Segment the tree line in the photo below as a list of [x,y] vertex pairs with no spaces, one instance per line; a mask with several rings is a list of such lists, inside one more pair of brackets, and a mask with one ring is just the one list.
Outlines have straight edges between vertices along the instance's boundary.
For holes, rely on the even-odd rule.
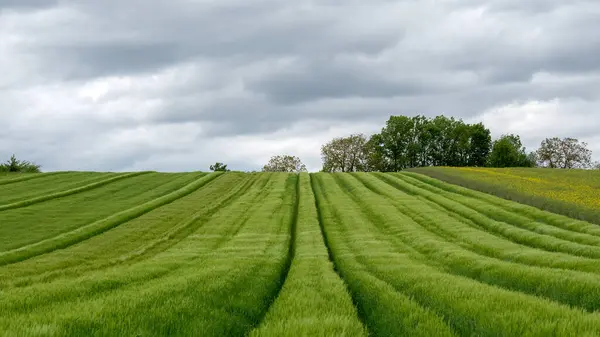
[[352,134],[346,137],[337,137],[321,147],[321,154],[323,165],[322,171],[327,172],[379,171],[384,172],[398,171],[410,168],[431,166],[518,167],[544,167],[570,169],[575,168],[600,168],[598,163],[592,165],[592,152],[587,148],[588,144],[573,138],[548,138],[543,141],[538,150],[527,153],[518,135],[506,134],[493,141],[490,130],[482,123],[470,124],[452,117],[438,116],[432,119],[419,115],[414,117],[402,116],[391,116],[381,131],[368,137],[363,134]]
[[[505,134],[494,140],[489,129],[483,123],[467,124],[462,120],[444,116],[429,118],[419,115],[414,117],[402,116],[390,116],[381,131],[368,137],[361,133],[335,138],[321,147],[322,172],[346,172],[369,171],[392,172],[410,168],[431,166],[480,167],[542,167],[568,169],[579,168],[585,169],[592,168],[600,169],[600,163],[592,163],[592,152],[587,148],[588,144],[573,138],[547,138],[542,141],[538,150],[527,152],[519,135]],[[300,158],[289,155],[278,155],[272,157],[268,163],[262,168],[262,172],[301,172],[307,170]],[[210,168],[215,171],[228,171],[226,164],[217,163]]]
[[[413,117],[403,116],[390,116],[381,131],[368,137],[362,133],[352,134],[345,137],[336,137],[321,147],[322,172],[349,172],[366,171],[392,172],[411,168],[432,166],[479,167],[542,167],[566,169],[586,169],[593,168],[600,169],[600,163],[592,163],[592,151],[587,148],[588,144],[573,138],[547,138],[542,141],[538,150],[527,152],[518,135],[512,134],[501,135],[498,139],[492,140],[491,132],[483,123],[469,124],[453,117],[437,116],[433,118],[418,115]],[[307,171],[306,167],[298,157],[286,154],[273,156],[262,168],[262,172],[300,172]],[[40,165],[26,161],[19,161],[14,155],[5,163],[0,165],[0,172],[40,173]],[[210,171],[230,171],[224,163],[218,162],[210,166]]]

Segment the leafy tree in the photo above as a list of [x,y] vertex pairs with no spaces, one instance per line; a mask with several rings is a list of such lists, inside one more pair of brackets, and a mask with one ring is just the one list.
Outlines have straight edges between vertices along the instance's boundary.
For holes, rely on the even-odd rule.
[[490,167],[529,167],[533,165],[530,161],[526,153],[519,136],[517,135],[510,134],[501,136],[498,140],[494,141],[489,160]]
[[592,166],[591,158],[592,152],[587,147],[587,143],[578,141],[577,139],[571,138],[562,138],[554,137],[543,140],[540,147],[537,152],[538,159],[541,166],[553,168],[571,169],[574,168],[588,168]]
[[13,154],[9,160],[4,164],[0,164],[0,172],[5,172],[26,173],[40,173],[41,166],[27,161],[23,161],[17,160],[16,156]]
[[381,134],[373,134],[369,139],[365,145],[365,152],[366,156],[365,171],[375,171],[384,172],[391,171],[391,163],[385,155],[385,150],[383,140]]
[[323,171],[328,172],[346,172],[365,171],[367,162],[367,147],[366,149],[367,139],[363,134],[354,134],[347,137],[339,137],[322,146],[321,152],[323,163]]
[[491,133],[482,123],[471,125],[465,123],[461,120],[439,116],[432,119],[420,115],[415,117],[399,116],[391,116],[377,138],[382,157],[390,164],[387,170],[392,171],[398,171],[406,168],[428,166],[482,166],[486,164],[491,147]]
[[485,166],[488,160],[492,145],[491,133],[489,129],[485,128],[482,122],[481,123],[470,126],[470,144],[469,148],[470,150],[468,164],[470,166]]
[[220,162],[218,162],[215,164],[210,166],[210,170],[213,171],[217,172],[218,171],[222,171],[227,172],[231,170],[227,169],[227,165]]
[[382,130],[381,135],[385,155],[391,162],[393,171],[398,171],[408,167],[408,147],[414,135],[412,133],[414,123],[409,117],[403,116],[391,116]]
[[289,155],[279,155],[277,156],[273,156],[266,165],[262,169],[263,172],[293,172],[298,173],[307,171],[306,167],[298,157]]

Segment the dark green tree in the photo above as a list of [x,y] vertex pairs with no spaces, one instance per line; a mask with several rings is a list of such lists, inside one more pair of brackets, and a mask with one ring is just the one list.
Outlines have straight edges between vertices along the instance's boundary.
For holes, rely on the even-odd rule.
[[391,116],[382,130],[381,135],[385,155],[392,164],[391,171],[399,171],[407,167],[409,162],[408,155],[409,144],[411,143],[411,138],[414,137],[412,133],[414,124],[411,118],[404,116]]
[[383,140],[381,134],[375,134],[370,137],[368,141],[365,145],[365,152],[366,158],[365,171],[374,171],[385,172],[392,171],[392,167],[390,162],[386,156],[385,151]]
[[498,140],[494,141],[489,160],[489,166],[502,168],[505,167],[530,167],[534,164],[530,163],[530,159],[526,153],[519,136],[511,134],[501,136]]
[[227,169],[227,165],[220,162],[218,162],[209,167],[211,171],[215,171],[215,172],[220,171],[227,172],[231,170]]
[[0,172],[24,173],[40,173],[41,166],[27,161],[22,161],[18,160],[14,154],[13,154],[9,160],[4,164],[0,164]]
[[468,166],[477,166],[481,167],[486,165],[491,150],[492,144],[491,132],[481,123],[471,125],[470,132],[470,151],[468,163]]

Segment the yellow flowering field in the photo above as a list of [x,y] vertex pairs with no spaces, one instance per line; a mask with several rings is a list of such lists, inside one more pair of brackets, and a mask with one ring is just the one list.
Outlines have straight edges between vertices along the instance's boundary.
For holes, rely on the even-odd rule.
[[455,184],[489,193],[559,213],[595,222],[600,222],[600,170],[568,170],[537,168],[516,168],[437,167],[433,168],[419,168],[412,171]]

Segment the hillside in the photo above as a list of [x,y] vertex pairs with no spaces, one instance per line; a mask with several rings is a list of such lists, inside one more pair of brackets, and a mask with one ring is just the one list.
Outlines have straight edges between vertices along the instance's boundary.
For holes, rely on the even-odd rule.
[[65,172],[0,179],[0,336],[464,336],[565,336],[600,335],[600,226],[559,215],[483,193],[461,188],[414,173],[319,173],[315,174],[257,173],[117,173]]
[[453,184],[488,193],[510,200],[519,202],[560,214],[600,224],[600,170],[570,170],[535,168],[477,168],[428,167],[408,170]]

